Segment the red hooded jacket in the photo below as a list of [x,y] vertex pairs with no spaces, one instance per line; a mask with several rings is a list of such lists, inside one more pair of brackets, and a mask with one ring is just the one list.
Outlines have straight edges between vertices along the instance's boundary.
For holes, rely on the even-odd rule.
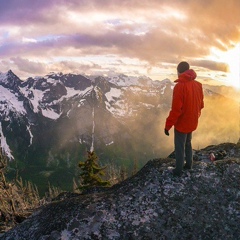
[[194,70],[190,69],[180,74],[178,79],[175,82],[177,83],[174,88],[173,92],[172,107],[168,117],[166,120],[165,129],[169,131],[173,125],[179,132],[185,133],[189,133],[193,131],[197,128],[198,123],[198,119],[201,113],[201,110],[204,106],[203,97],[203,93],[202,84],[196,81],[195,79],[197,75]]

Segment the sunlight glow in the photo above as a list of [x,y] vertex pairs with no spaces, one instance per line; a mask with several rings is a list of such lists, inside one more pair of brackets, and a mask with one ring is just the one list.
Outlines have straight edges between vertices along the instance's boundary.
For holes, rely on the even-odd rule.
[[187,18],[186,14],[182,11],[181,11],[178,9],[166,6],[163,7],[164,12],[163,10],[160,14],[159,11],[157,11],[159,15],[160,18],[165,18],[167,19],[172,18],[170,19],[174,18],[178,20],[186,20]]
[[22,40],[22,42],[26,43],[33,42],[31,43],[35,43],[38,41],[36,39],[23,37]]
[[227,80],[229,83],[231,85],[237,88],[240,88],[240,43],[238,43],[235,47],[231,49],[226,52],[223,52],[216,49],[212,49],[212,52],[215,56],[214,60],[223,62],[227,64],[228,64],[229,70],[227,74]]
[[225,60],[226,62],[229,66],[229,77],[232,85],[238,88],[240,88],[240,44],[239,44],[234,48],[232,49],[227,52],[226,52],[225,56],[224,56],[226,60]]

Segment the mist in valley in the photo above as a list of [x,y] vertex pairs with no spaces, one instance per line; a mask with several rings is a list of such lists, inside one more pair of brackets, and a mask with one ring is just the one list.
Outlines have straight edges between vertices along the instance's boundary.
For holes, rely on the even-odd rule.
[[[236,96],[226,97],[220,94],[206,95],[204,98],[204,107],[202,110],[199,120],[198,128],[193,133],[192,145],[195,150],[204,148],[210,145],[214,145],[227,142],[237,143],[240,136],[240,105],[239,100]],[[128,123],[129,127],[132,131],[135,139],[137,139],[138,146],[140,151],[145,151],[143,163],[154,158],[165,158],[174,151],[174,132],[173,127],[170,131],[170,136],[165,136],[164,131],[165,121],[169,114],[170,108],[171,93],[164,99],[160,99],[160,97],[148,98],[144,97],[144,102],[152,105],[151,109],[141,108],[132,121]],[[161,100],[161,106],[159,109],[158,105]],[[162,103],[166,101],[166,106]]]
[[[164,131],[165,121],[168,116],[171,106],[173,83],[169,83],[158,88],[143,88],[133,87],[121,89],[121,95],[117,97],[113,97],[111,101],[106,102],[105,92],[98,92],[102,97],[97,96],[93,101],[92,97],[92,93],[86,100],[73,97],[68,104],[72,104],[71,110],[67,110],[66,114],[56,121],[52,121],[47,130],[44,128],[46,119],[44,122],[42,134],[35,147],[30,148],[28,159],[20,159],[21,169],[18,171],[24,180],[31,180],[39,187],[39,191],[43,193],[47,190],[48,182],[61,189],[68,190],[72,189],[72,182],[73,178],[78,179],[79,175],[78,162],[86,160],[88,151],[94,146],[94,150],[99,158],[100,165],[104,166],[107,165],[107,169],[113,169],[119,173],[121,169],[125,169],[129,177],[135,171],[143,167],[149,160],[153,159],[166,158],[174,151],[174,134],[173,127],[170,131],[170,136],[165,136]],[[193,149],[197,150],[212,145],[228,142],[237,143],[240,136],[239,123],[240,119],[238,94],[234,94],[225,96],[221,94],[205,89],[205,93],[204,102],[205,106],[202,112],[197,130],[193,132],[193,139],[192,141]],[[61,176],[64,174],[65,178],[63,182]],[[94,128],[94,135],[91,134]],[[38,138],[33,138],[33,142]]]

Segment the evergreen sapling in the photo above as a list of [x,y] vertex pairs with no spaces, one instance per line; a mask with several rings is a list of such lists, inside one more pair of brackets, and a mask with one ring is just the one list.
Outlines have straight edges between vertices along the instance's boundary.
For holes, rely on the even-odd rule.
[[79,162],[79,167],[81,171],[80,176],[80,184],[79,189],[83,191],[93,187],[108,187],[110,186],[110,182],[102,179],[102,175],[103,177],[105,175],[104,170],[106,169],[106,165],[105,167],[100,167],[98,163],[98,157],[94,151],[87,151],[88,156],[85,162]]

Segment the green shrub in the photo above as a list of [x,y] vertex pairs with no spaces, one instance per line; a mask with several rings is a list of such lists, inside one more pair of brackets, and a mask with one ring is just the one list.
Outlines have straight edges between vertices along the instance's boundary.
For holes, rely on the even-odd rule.
[[105,174],[106,165],[105,167],[100,167],[98,163],[98,158],[95,152],[87,151],[87,157],[86,161],[82,162],[79,163],[79,167],[81,172],[80,175],[80,184],[79,189],[83,191],[89,188],[96,187],[106,187],[110,186],[110,182],[102,178]]

